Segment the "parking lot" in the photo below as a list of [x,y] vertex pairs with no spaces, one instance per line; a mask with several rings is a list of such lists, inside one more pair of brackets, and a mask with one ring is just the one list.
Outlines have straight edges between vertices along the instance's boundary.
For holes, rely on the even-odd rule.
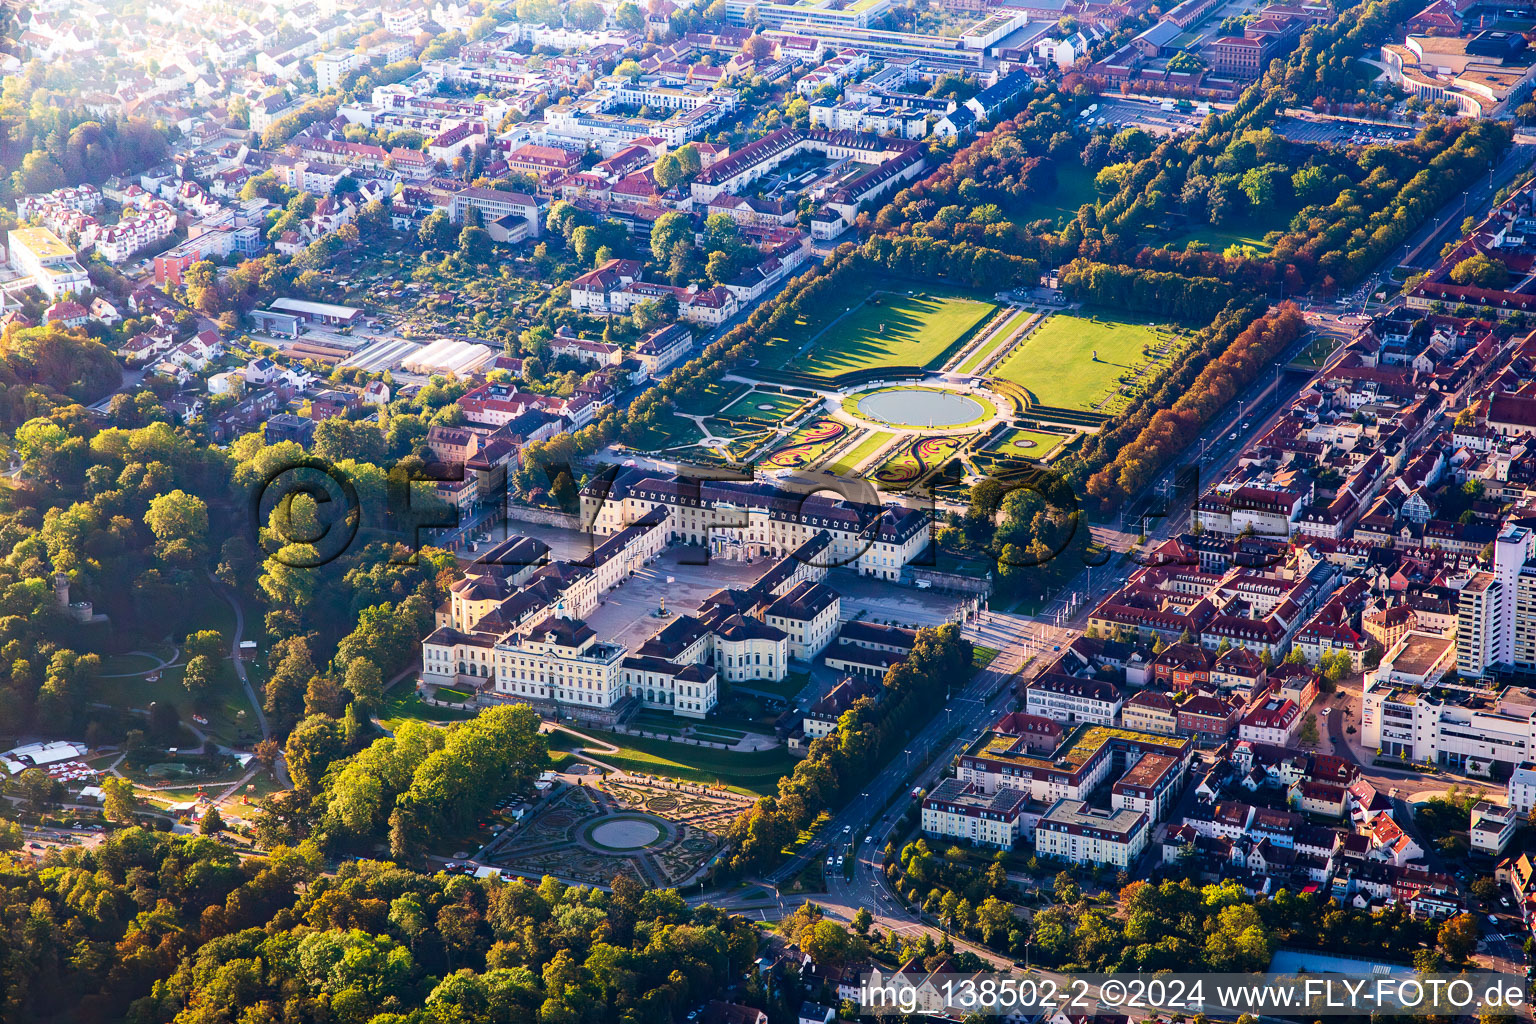
[[1408,126],[1369,124],[1338,120],[1285,117],[1278,120],[1275,131],[1293,141],[1341,146],[1354,145],[1396,145],[1413,140],[1418,129]]
[[1118,128],[1137,126],[1150,133],[1164,135],[1193,130],[1203,121],[1205,115],[1192,108],[1187,111],[1162,109],[1162,104],[1150,101],[1121,98],[1104,98],[1099,101],[1098,108],[1092,119],[1097,125],[1101,120],[1103,125]]

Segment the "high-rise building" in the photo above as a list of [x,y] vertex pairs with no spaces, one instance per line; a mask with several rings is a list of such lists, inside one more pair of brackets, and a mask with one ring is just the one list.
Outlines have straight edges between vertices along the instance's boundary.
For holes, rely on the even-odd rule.
[[1475,572],[1460,592],[1458,603],[1457,642],[1457,672],[1466,678],[1480,678],[1494,665],[1536,671],[1536,562],[1532,562],[1536,533],[1526,527],[1507,526],[1494,541],[1493,569]]

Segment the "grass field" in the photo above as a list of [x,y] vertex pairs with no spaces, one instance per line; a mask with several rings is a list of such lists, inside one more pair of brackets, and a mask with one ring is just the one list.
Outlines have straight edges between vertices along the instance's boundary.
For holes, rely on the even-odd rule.
[[591,755],[599,761],[630,770],[709,784],[720,784],[735,791],[754,796],[776,792],[778,779],[789,772],[799,760],[781,747],[770,751],[738,752],[614,734],[584,729],[587,734],[611,743],[620,750],[615,754],[593,750]]
[[997,330],[987,342],[969,355],[957,369],[959,373],[966,374],[972,373],[1006,341],[1030,315],[1030,310],[1021,310],[1008,318],[1004,326]]
[[748,390],[748,386],[739,382],[719,381],[712,383],[690,402],[676,402],[675,407],[676,411],[692,415],[709,415],[713,414],[738,398]]
[[1044,458],[1067,440],[1067,435],[1019,428],[1005,433],[987,447],[986,452],[999,457],[1011,456],[1038,459]]
[[425,704],[415,690],[402,683],[386,693],[384,702],[377,716],[381,724],[392,731],[406,721],[461,721],[474,717],[476,712]]
[[1051,193],[1034,198],[1021,213],[1011,218],[1015,223],[1026,224],[1039,219],[1051,219],[1058,229],[1067,222],[1075,218],[1080,207],[1086,203],[1096,201],[1099,197],[1095,187],[1095,175],[1079,167],[1071,167],[1063,165],[1063,173],[1058,175],[1056,188]]
[[1273,248],[1264,242],[1263,236],[1273,230],[1286,230],[1292,213],[1288,211],[1269,210],[1266,215],[1256,215],[1250,211],[1233,218],[1221,226],[1199,225],[1162,243],[1167,248],[1182,251],[1190,241],[1199,242],[1212,251],[1221,252],[1231,245],[1250,245],[1264,255]]
[[[146,712],[152,702],[166,702],[176,707],[183,722],[196,727],[209,736],[228,746],[248,745],[261,737],[254,712],[229,662],[224,660],[220,665],[215,684],[203,699],[195,702],[183,684],[184,664],[161,669],[156,680],[150,681],[146,677],[98,678],[91,683],[88,700]],[[143,671],[151,664],[140,659],[114,659],[106,661],[110,672]],[[206,725],[193,723],[193,714],[200,714],[208,720]]]
[[1101,317],[1088,318],[1057,313],[1036,328],[1029,338],[993,371],[992,375],[1015,383],[1028,390],[1036,403],[1068,409],[1092,411],[1117,389],[1119,377],[1128,370],[1137,370],[1149,361],[1141,350],[1158,339],[1157,329],[1150,325]]
[[946,354],[995,312],[998,306],[959,294],[927,287],[912,289],[912,293],[876,290],[836,321],[829,324],[803,354],[797,354],[807,338],[793,335],[775,345],[783,369],[826,376],[893,365],[929,366],[941,360]]
[[769,392],[753,390],[719,411],[718,416],[775,426],[803,406],[807,400],[805,396],[792,396]]
[[894,437],[893,433],[878,431],[871,431],[861,440],[844,451],[828,469],[835,475],[849,474],[856,468],[860,461],[868,457]]
[[651,452],[694,444],[703,437],[695,422],[669,412],[659,417],[653,424],[648,426],[646,434],[635,443],[634,448],[640,451]]

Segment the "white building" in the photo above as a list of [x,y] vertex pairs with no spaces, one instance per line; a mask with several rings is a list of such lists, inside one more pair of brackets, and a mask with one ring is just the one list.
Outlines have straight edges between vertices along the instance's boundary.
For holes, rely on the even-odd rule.
[[1012,848],[1020,836],[1022,815],[1028,803],[1028,795],[1015,790],[1001,789],[989,795],[976,786],[955,779],[945,779],[921,801],[921,827],[924,834],[937,837],[965,839],[975,844],[1007,850]]
[[1107,811],[1092,807],[1084,801],[1062,799],[1057,801],[1035,826],[1036,855],[1076,864],[1109,865],[1127,869],[1147,846],[1150,820],[1146,812],[1129,808]]
[[1106,725],[1115,725],[1124,700],[1116,684],[1100,680],[1082,679],[1055,673],[1046,673],[1031,681],[1026,688],[1026,710],[1029,714],[1047,717],[1064,722],[1089,722]]
[[1472,808],[1469,831],[1470,846],[1473,851],[1495,858],[1502,854],[1513,837],[1520,819],[1512,808],[1481,800]]
[[1523,817],[1528,817],[1536,806],[1536,761],[1527,760],[1520,763],[1511,774],[1507,786],[1508,805]]
[[893,580],[899,578],[902,568],[928,547],[931,523],[923,513],[897,505],[882,505],[828,496],[824,491],[800,495],[766,483],[723,481],[691,481],[663,474],[632,470],[582,490],[582,518],[599,537],[618,532],[656,508],[664,511],[668,540],[707,545],[712,556],[736,559],[782,557],[826,533],[828,546],[823,564],[844,565],[866,575]]
[[767,610],[763,618],[767,624],[780,630],[789,638],[787,648],[789,657],[802,660],[810,660],[820,653],[835,636],[840,616],[840,598],[836,591],[820,583],[805,581],[776,601]]
[[8,232],[7,240],[9,265],[20,274],[31,276],[33,284],[51,300],[56,301],[65,295],[89,287],[88,275],[76,258],[75,252],[48,229],[39,227],[21,227]]

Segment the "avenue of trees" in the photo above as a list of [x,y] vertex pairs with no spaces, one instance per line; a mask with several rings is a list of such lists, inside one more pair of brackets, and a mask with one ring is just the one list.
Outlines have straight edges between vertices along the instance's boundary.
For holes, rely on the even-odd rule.
[[836,731],[811,742],[808,756],[780,781],[777,795],[762,797],[734,820],[728,834],[734,848],[728,865],[732,871],[744,872],[776,862],[782,849],[823,810],[839,808],[885,765],[907,737],[930,721],[932,709],[942,704],[950,687],[961,685],[972,676],[972,647],[955,624],[920,629],[912,655],[886,672],[883,700],[860,699],[840,718]]

